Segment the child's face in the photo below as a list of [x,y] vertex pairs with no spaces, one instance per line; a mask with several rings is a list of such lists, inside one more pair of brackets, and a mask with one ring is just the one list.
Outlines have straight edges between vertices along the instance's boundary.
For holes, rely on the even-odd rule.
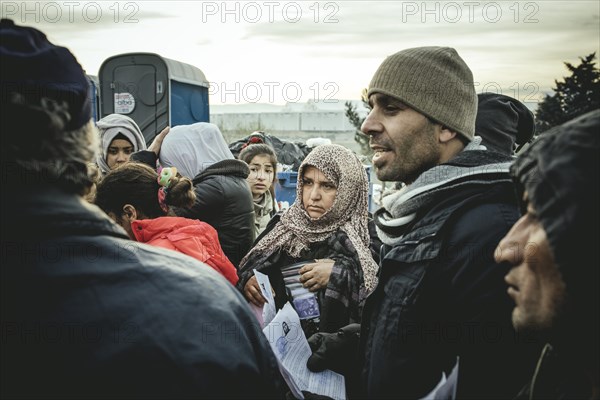
[[252,194],[254,199],[258,199],[267,192],[272,185],[274,177],[275,171],[268,155],[257,155],[249,162],[250,173],[247,180],[251,188]]
[[133,153],[134,149],[133,145],[127,140],[123,139],[114,139],[110,144],[107,150],[106,161],[111,170],[123,164],[129,160],[131,154]]

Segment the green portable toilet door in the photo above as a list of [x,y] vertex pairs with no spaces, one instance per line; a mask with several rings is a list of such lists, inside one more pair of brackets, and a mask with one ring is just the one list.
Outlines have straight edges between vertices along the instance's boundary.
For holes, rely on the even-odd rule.
[[168,89],[166,79],[160,79],[162,74],[157,74],[156,66],[148,64],[137,64],[114,67],[111,87],[113,91],[113,112],[126,115],[135,120],[143,133],[148,145],[156,134],[158,117],[168,109],[165,93]]

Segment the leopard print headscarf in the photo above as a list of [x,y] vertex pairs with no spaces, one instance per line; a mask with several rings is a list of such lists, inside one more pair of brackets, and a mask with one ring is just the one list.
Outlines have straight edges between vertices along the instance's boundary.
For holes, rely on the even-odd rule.
[[[310,152],[299,167],[295,201],[282,217],[280,221],[246,256],[240,264],[240,269],[252,254],[257,252],[271,254],[280,249],[285,250],[291,257],[299,257],[302,251],[309,248],[311,243],[324,241],[339,229],[346,233],[357,252],[363,273],[367,292],[372,291],[377,281],[376,274],[378,267],[369,250],[370,239],[368,229],[368,181],[364,167],[356,155],[345,147],[335,144],[318,146]],[[303,181],[304,171],[309,165],[318,169],[338,187],[333,206],[318,218],[311,218],[305,210],[302,203]]]

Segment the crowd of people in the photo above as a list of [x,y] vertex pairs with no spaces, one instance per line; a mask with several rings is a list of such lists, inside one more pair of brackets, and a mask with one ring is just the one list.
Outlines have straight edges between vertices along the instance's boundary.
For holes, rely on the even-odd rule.
[[[316,372],[330,369],[345,376],[347,398],[577,398],[600,399],[598,283],[600,110],[594,110],[534,138],[534,115],[517,99],[494,93],[476,94],[472,71],[453,47],[419,47],[402,50],[384,59],[372,77],[367,93],[370,110],[360,130],[369,137],[374,171],[380,180],[396,182],[373,215],[368,210],[369,181],[360,159],[350,149],[334,144],[318,145],[299,163],[295,202],[286,210],[278,210],[276,186],[278,153],[266,143],[249,143],[235,158],[216,125],[204,122],[165,128],[148,144],[133,118],[113,113],[93,123],[86,75],[70,50],[51,43],[41,31],[5,20],[0,21],[2,161],[1,397],[122,398],[294,398],[251,306],[261,308],[267,303],[254,271],[265,273],[271,284],[277,310],[290,302],[301,318],[301,327],[312,350],[306,368]],[[302,391],[305,398],[322,399],[321,394]]]

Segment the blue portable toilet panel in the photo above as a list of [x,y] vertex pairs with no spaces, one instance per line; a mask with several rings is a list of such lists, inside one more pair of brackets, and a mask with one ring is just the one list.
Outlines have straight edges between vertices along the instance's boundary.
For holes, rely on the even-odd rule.
[[100,68],[101,104],[101,117],[114,113],[129,115],[140,127],[148,144],[167,125],[174,126],[199,122],[209,122],[209,111],[208,94],[209,84],[201,70],[191,65],[166,58],[154,53],[128,53],[111,57],[105,60]]
[[209,122],[209,114],[208,91],[202,91],[196,90],[196,87],[188,84],[176,81],[172,81],[171,110],[171,126],[192,124],[198,122]]

